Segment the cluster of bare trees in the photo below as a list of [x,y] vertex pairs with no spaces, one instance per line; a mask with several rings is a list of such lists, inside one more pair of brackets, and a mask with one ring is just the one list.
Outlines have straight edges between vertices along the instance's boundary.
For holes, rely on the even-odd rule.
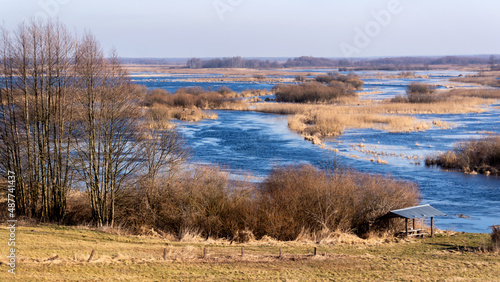
[[[98,225],[113,225],[114,213],[117,196],[129,179],[156,172],[170,162],[161,159],[173,160],[171,150],[179,150],[177,134],[162,135],[143,125],[147,120],[137,108],[139,98],[125,71],[121,68],[114,51],[107,59],[94,36],[87,34],[79,37],[70,33],[61,24],[33,22],[21,25],[14,33],[1,29],[0,56],[0,135],[0,168],[1,172],[14,171],[18,179],[15,196],[18,214],[46,221],[62,221],[65,216],[67,195],[70,189],[86,188],[94,222]],[[144,169],[140,158],[149,147],[147,154],[152,159]]]
[[1,163],[4,170],[14,171],[18,177],[23,177],[16,188],[16,200],[18,213],[40,218],[44,220],[52,220],[63,217],[65,212],[65,197],[70,181],[73,176],[70,170],[69,157],[72,142],[70,136],[74,124],[72,104],[75,96],[74,79],[72,64],[75,53],[75,42],[62,26],[52,24],[42,25],[21,25],[16,33],[10,34],[2,29],[1,53],[2,73],[0,88],[2,140],[2,158]]

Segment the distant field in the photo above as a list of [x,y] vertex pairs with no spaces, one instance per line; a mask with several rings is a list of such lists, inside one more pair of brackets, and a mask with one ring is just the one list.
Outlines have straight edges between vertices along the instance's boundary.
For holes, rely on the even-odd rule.
[[[123,235],[80,228],[49,226],[36,226],[17,228],[17,245],[18,259],[15,278],[22,281],[103,280],[107,279],[133,281],[182,280],[288,280],[459,280],[497,281],[500,276],[500,254],[484,253],[481,248],[489,243],[489,234],[439,234],[434,238],[403,240],[359,240],[336,244],[316,244],[309,242],[291,242],[285,243],[269,240],[240,244],[231,244],[227,241],[206,241],[198,239],[188,242],[169,241],[160,238]],[[7,272],[5,245],[1,261],[0,281],[8,281],[14,277]],[[3,242],[9,235],[4,225],[0,231]],[[93,248],[95,253],[91,261],[87,262]],[[313,248],[317,246],[317,255],[313,256]],[[278,258],[280,246],[282,250],[282,257]],[[203,259],[203,248],[208,249]],[[244,257],[240,255],[244,246]]]

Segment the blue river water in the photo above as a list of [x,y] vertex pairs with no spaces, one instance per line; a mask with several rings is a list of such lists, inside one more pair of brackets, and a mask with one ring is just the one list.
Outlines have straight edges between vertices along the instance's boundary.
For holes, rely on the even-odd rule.
[[[449,115],[415,115],[426,122],[438,119],[454,124],[452,128],[444,130],[435,128],[420,132],[404,133],[390,133],[381,130],[365,129],[348,130],[336,139],[325,142],[328,147],[338,150],[338,154],[319,148],[288,129],[286,116],[252,112],[224,111],[215,111],[220,117],[216,120],[206,120],[195,123],[177,122],[189,145],[195,162],[203,164],[216,164],[231,172],[234,176],[252,174],[258,180],[266,176],[273,167],[287,164],[308,163],[319,166],[334,159],[341,164],[363,172],[388,175],[417,183],[421,191],[422,203],[431,204],[448,215],[434,220],[438,228],[458,231],[487,233],[491,225],[500,224],[500,177],[463,174],[423,165],[423,158],[428,155],[451,149],[454,143],[471,138],[481,137],[488,133],[500,133],[500,109],[489,106],[484,113]],[[180,87],[190,86],[215,87],[219,83],[196,83],[176,82],[173,78],[142,77],[134,81],[152,88],[162,88],[172,91]],[[365,90],[377,90],[385,98],[404,92],[405,86],[413,79],[401,79],[397,81],[387,80],[370,81],[376,84],[376,89],[368,85]],[[249,88],[269,89],[273,85],[265,85],[241,83],[223,84],[237,91]],[[379,153],[377,157],[385,160],[389,164],[379,164],[370,160],[374,156],[361,152],[358,144],[362,144],[363,148]],[[442,83],[449,77],[458,76],[458,72],[447,73],[429,78],[427,82]]]

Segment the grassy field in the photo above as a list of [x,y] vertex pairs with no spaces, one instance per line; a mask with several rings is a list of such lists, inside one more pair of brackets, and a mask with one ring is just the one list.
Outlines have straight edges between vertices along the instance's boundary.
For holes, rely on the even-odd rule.
[[[220,240],[193,240],[189,242],[170,241],[157,237],[147,237],[124,235],[117,232],[105,232],[81,228],[50,226],[19,227],[16,234],[18,258],[15,279],[21,281],[104,280],[148,281],[169,280],[298,280],[454,280],[498,281],[500,274],[500,254],[480,251],[489,241],[489,234],[446,233],[437,235],[433,238],[404,240],[392,239],[348,240],[335,244],[316,244],[312,242],[277,242],[271,239],[241,244]],[[6,257],[7,243],[2,249],[0,281],[12,281],[13,276],[7,272]],[[5,225],[0,231],[0,237],[5,242],[9,235]],[[92,260],[88,262],[91,250],[96,250]],[[313,248],[317,246],[317,256],[313,255]],[[208,251],[203,258],[203,247]],[[240,255],[244,246],[244,257]],[[282,257],[278,256],[282,247]]]

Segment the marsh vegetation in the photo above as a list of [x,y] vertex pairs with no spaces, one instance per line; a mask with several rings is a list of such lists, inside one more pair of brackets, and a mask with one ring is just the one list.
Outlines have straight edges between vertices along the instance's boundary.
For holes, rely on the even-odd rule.
[[440,153],[436,156],[426,158],[426,165],[436,165],[446,169],[456,169],[468,173],[479,173],[489,175],[500,175],[500,136],[490,136],[479,139],[473,139],[456,144],[453,150],[444,153]]

